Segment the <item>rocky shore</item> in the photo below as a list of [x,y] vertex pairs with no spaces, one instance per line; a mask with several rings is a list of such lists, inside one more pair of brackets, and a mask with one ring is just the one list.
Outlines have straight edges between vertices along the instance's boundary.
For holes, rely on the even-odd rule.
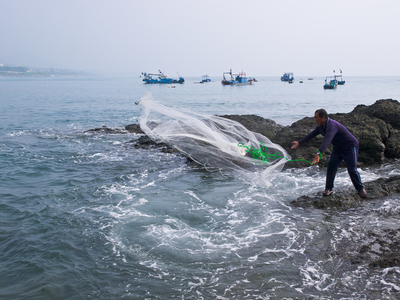
[[[376,101],[372,106],[359,105],[350,113],[327,114],[329,117],[343,124],[358,140],[360,144],[358,166],[363,167],[378,165],[400,158],[400,103],[396,100],[386,99]],[[237,121],[243,125],[249,130],[262,134],[288,151],[293,159],[299,159],[312,160],[322,141],[323,137],[319,136],[294,150],[291,150],[292,141],[299,140],[315,128],[316,124],[313,117],[306,117],[288,126],[282,126],[271,120],[254,115],[223,115],[222,117]],[[292,201],[291,205],[304,209],[312,208],[321,209],[346,209],[359,207],[367,201],[382,199],[388,195],[400,193],[400,176],[394,176],[387,178],[381,178],[364,184],[369,197],[361,199],[353,188],[339,189],[332,195],[324,197],[320,193],[313,195],[304,195]],[[383,268],[396,266],[400,266],[400,232],[398,227],[378,233],[371,231],[369,241],[362,245],[358,245],[355,255],[351,257],[351,264],[366,263],[373,267]],[[132,140],[134,147],[143,149],[156,148],[165,153],[177,153],[177,150],[165,143],[157,143],[145,135],[138,124],[131,124],[122,129],[113,129],[105,127],[93,129],[86,132],[125,133],[143,134],[137,139]],[[332,149],[332,144],[324,154],[318,166],[326,168]],[[309,163],[301,162],[292,162],[289,168],[301,168],[310,167]]]
[[[327,114],[329,117],[342,123],[359,141],[360,146],[358,164],[359,168],[382,164],[400,158],[400,103],[396,100],[386,99],[376,101],[372,106],[359,105],[350,113]],[[313,117],[306,117],[288,126],[282,126],[271,120],[254,115],[223,115],[222,117],[237,121],[251,131],[260,133],[287,150],[293,159],[299,159],[312,160],[322,141],[323,137],[319,136],[294,150],[290,149],[294,140],[299,140],[315,128],[316,124]],[[340,207],[345,208],[356,207],[361,198],[352,190],[344,190],[323,199],[320,195],[308,196],[302,196],[291,203],[296,206],[313,206],[317,208]],[[366,184],[369,199],[381,198],[391,194],[400,192],[400,178],[382,178]],[[148,136],[144,135],[139,138],[131,141],[136,148],[150,148],[155,147],[166,153],[179,152],[167,144],[154,142]],[[139,134],[144,134],[138,123],[125,126],[127,132]],[[326,167],[332,150],[331,144],[324,154],[319,164],[320,167]],[[307,162],[291,162],[289,168],[295,168],[311,167]],[[109,128],[99,128],[93,130],[111,132]],[[115,133],[121,133],[120,129],[115,129]]]
[[[389,99],[377,100],[372,106],[359,105],[349,113],[328,114],[329,117],[342,123],[359,141],[360,146],[358,163],[358,167],[367,167],[389,162],[400,158],[400,104],[397,100]],[[294,140],[299,140],[315,128],[316,124],[313,117],[306,117],[288,126],[279,125],[274,121],[254,115],[223,115],[222,117],[237,121],[248,129],[268,137],[271,141],[280,145],[287,150],[293,159],[299,159],[312,160],[322,141],[323,137],[319,136],[294,150],[290,149]],[[323,197],[319,195],[309,196],[311,195],[302,196],[291,203],[296,206],[313,206],[317,208],[340,207],[344,208],[355,207],[360,199],[353,189],[346,191],[340,191],[329,197]],[[165,153],[178,153],[178,151],[167,144],[155,142],[144,133],[138,124],[131,124],[122,129],[115,129],[104,127],[89,130],[86,132],[129,133],[142,134],[139,138],[131,141],[136,148],[156,148]],[[400,192],[400,178],[382,178],[365,185],[368,193],[368,199],[380,198],[391,194]],[[319,167],[326,167],[332,150],[331,144],[322,156]],[[307,162],[291,162],[289,168],[295,168],[311,167]],[[329,199],[328,202],[322,199]]]

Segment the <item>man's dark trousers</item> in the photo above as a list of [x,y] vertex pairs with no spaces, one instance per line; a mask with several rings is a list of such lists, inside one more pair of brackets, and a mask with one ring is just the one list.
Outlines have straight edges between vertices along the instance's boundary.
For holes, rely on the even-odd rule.
[[347,150],[338,151],[333,149],[328,165],[326,181],[326,189],[332,190],[334,186],[334,180],[340,163],[344,160],[345,163],[352,182],[357,191],[359,191],[364,188],[363,184],[361,183],[361,179],[359,173],[357,169],[357,163],[359,148],[358,146]]

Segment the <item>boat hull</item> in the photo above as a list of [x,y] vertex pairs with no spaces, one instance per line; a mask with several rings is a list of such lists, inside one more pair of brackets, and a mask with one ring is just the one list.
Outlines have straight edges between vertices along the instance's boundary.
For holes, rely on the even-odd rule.
[[148,79],[143,79],[144,83],[149,84],[171,84],[176,83],[180,84],[185,82],[186,81],[182,78],[178,79],[180,80],[172,79],[163,79],[159,80],[155,79],[152,80]]
[[249,81],[245,83],[243,83],[235,81],[222,80],[222,82],[221,80],[222,85],[252,85],[252,81]]

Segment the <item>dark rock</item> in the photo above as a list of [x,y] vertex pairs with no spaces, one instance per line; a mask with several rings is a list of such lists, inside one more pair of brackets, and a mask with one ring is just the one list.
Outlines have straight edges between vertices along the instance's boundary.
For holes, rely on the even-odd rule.
[[400,248],[398,245],[395,250],[391,252],[381,256],[370,263],[371,266],[376,267],[382,268],[382,269],[390,267],[400,266],[400,255],[399,250],[400,252]]
[[179,153],[179,150],[176,149],[170,145],[166,143],[153,141],[149,136],[145,135],[140,137],[139,138],[139,139],[132,140],[128,143],[133,143],[135,148],[147,149],[154,148],[160,149],[161,152],[166,153]]
[[385,153],[384,153],[387,158],[396,158],[400,157],[400,131],[395,129],[392,129],[390,135],[386,141],[385,146],[386,146]]
[[358,114],[363,114],[372,117],[380,119],[389,124],[396,129],[400,129],[400,104],[397,100],[389,99],[382,99],[376,101],[373,105],[369,106],[362,105],[358,105],[351,113]]
[[400,175],[387,178],[380,178],[370,182],[364,183],[368,196],[367,198],[361,198],[353,187],[344,190],[340,190],[328,196],[322,196],[322,192],[316,195],[304,195],[291,202],[292,205],[298,207],[308,207],[312,206],[319,209],[336,208],[346,208],[359,207],[363,202],[374,199],[382,198],[392,194],[400,193]]
[[372,267],[383,269],[393,267],[400,267],[400,232],[399,228],[395,229],[388,229],[372,231],[367,232],[368,239],[364,244],[360,245],[357,253],[351,257],[351,263],[356,264],[366,263]]
[[241,124],[248,129],[254,132],[260,133],[271,140],[275,138],[276,134],[284,127],[276,123],[275,121],[263,118],[259,116],[253,115],[224,115],[219,117],[221,117],[235,121]]
[[131,125],[126,125],[125,128],[127,131],[131,133],[144,134],[144,133],[140,127],[140,125],[138,124],[129,124]]
[[112,128],[110,128],[106,126],[103,126],[99,128],[90,129],[85,131],[85,133],[92,132],[99,132],[111,134],[127,134],[128,132],[124,130],[120,129]]

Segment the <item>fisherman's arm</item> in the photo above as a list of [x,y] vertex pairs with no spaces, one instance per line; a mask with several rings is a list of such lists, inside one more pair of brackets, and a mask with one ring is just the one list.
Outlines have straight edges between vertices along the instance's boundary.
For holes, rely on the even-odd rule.
[[291,149],[295,149],[300,145],[305,143],[313,138],[319,134],[321,134],[320,133],[317,126],[311,133],[310,133],[299,141],[293,141],[292,144],[293,144],[291,148]]

